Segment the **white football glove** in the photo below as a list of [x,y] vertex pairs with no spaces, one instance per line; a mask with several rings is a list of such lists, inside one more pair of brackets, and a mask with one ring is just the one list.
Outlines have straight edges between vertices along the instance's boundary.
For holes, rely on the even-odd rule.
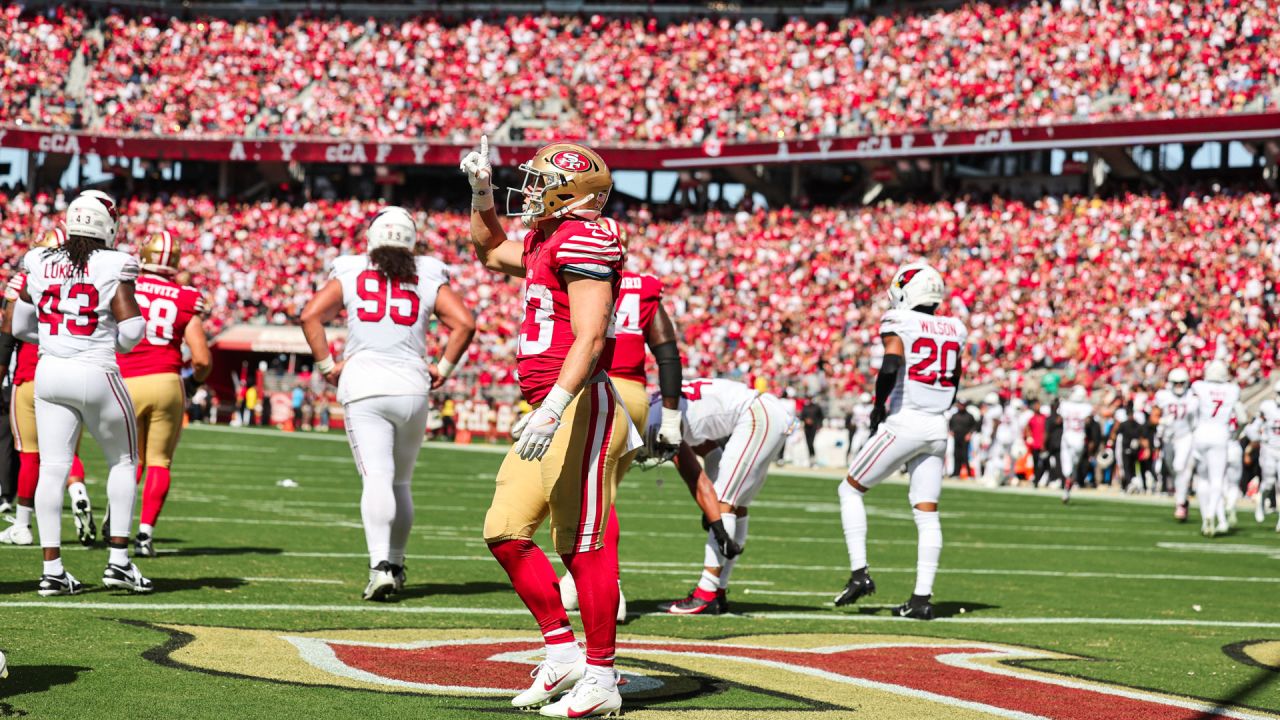
[[528,420],[520,430],[520,436],[513,447],[518,456],[527,461],[540,461],[546,453],[561,422],[561,417],[574,395],[555,384],[538,409],[528,415]]
[[518,440],[533,414],[532,411],[520,417],[510,430],[510,434],[513,440]]
[[489,158],[489,150],[486,136],[482,136],[480,150],[468,153],[461,162],[460,168],[467,176],[472,189],[472,208],[481,211],[492,209],[494,205],[494,200],[491,180],[492,176],[492,169]]
[[659,446],[678,448],[682,442],[682,414],[679,409],[662,407],[661,420],[656,439]]

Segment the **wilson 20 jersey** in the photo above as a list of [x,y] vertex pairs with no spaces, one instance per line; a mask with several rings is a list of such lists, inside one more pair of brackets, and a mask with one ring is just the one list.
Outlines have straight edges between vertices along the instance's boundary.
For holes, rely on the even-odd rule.
[[426,360],[426,330],[440,287],[448,283],[448,268],[436,258],[416,256],[417,282],[396,282],[374,269],[367,255],[341,256],[334,261],[330,277],[340,282],[347,319],[348,334],[345,349],[345,366],[339,381],[338,398],[343,404],[368,397],[394,395],[426,395],[431,387]]
[[1166,426],[1166,435],[1170,437],[1180,437],[1190,434],[1192,430],[1191,417],[1195,403],[1195,399],[1189,391],[1180,396],[1166,388],[1158,391],[1155,396],[1154,404],[1161,409],[1162,419],[1162,424]]
[[1201,380],[1192,383],[1190,393],[1194,401],[1195,429],[1197,435],[1212,434],[1227,437],[1231,432],[1233,419],[1240,396],[1239,386],[1233,383],[1218,383]]
[[609,376],[646,383],[646,341],[647,331],[658,311],[663,287],[659,279],[651,275],[643,275],[632,272],[623,272],[617,294],[615,317],[615,344],[613,361],[609,371]]
[[[521,325],[517,358],[518,379],[524,399],[533,405],[541,402],[556,382],[574,337],[571,325],[566,275],[572,274],[612,282],[616,296],[625,253],[620,239],[610,230],[594,222],[571,220],[563,223],[548,237],[540,230],[531,230],[524,238],[523,263],[525,268],[524,315]],[[612,363],[615,343],[612,322],[605,347],[590,375],[609,369]]]
[[110,308],[120,282],[134,282],[140,273],[137,258],[115,250],[99,250],[90,254],[84,274],[78,272],[63,253],[43,248],[34,248],[24,256],[22,266],[27,275],[27,290],[37,309],[40,354],[82,361],[108,369],[117,368],[115,348],[117,324]]
[[182,346],[185,330],[193,318],[206,312],[205,303],[199,291],[192,287],[179,285],[166,277],[147,273],[140,276],[136,282],[135,295],[146,324],[144,337],[129,353],[117,355],[121,376],[126,378],[163,373],[180,373],[183,366]]
[[906,309],[891,309],[883,316],[880,328],[880,335],[894,334],[902,340],[905,354],[905,372],[899,373],[896,386],[889,399],[887,411],[890,415],[906,410],[930,414],[941,414],[951,406],[958,390],[952,377],[960,362],[968,330],[958,318],[938,316]]

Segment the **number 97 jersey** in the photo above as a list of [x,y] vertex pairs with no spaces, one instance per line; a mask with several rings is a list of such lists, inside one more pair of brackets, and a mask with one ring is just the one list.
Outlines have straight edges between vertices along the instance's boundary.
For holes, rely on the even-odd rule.
[[909,310],[891,309],[883,316],[880,328],[880,335],[894,334],[900,338],[904,347],[906,369],[898,377],[897,384],[889,400],[887,411],[892,415],[902,409],[931,414],[941,414],[951,406],[958,390],[953,376],[961,360],[961,355],[967,336],[967,329],[961,321],[953,317],[943,317]]
[[117,356],[122,377],[126,378],[165,373],[179,374],[183,366],[182,347],[185,331],[192,318],[206,312],[204,301],[199,291],[189,286],[182,286],[162,276],[151,274],[144,274],[138,278],[135,287],[135,296],[146,324],[144,338],[128,353]]

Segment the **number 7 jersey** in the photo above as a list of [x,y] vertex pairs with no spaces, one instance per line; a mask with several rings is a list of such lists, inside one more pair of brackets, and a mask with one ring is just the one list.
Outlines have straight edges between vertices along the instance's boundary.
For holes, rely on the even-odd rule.
[[958,390],[952,376],[960,362],[968,330],[958,318],[932,315],[911,310],[891,309],[883,316],[880,328],[880,335],[892,334],[898,336],[903,343],[905,356],[905,372],[899,374],[896,386],[889,400],[888,413],[893,414],[905,409],[928,414],[941,414],[951,406]]
[[136,281],[135,296],[146,324],[144,338],[128,353],[117,356],[122,377],[127,378],[154,374],[179,373],[184,365],[182,347],[185,330],[193,318],[206,312],[204,301],[199,291],[192,287],[179,285],[165,277],[152,274],[144,274]]

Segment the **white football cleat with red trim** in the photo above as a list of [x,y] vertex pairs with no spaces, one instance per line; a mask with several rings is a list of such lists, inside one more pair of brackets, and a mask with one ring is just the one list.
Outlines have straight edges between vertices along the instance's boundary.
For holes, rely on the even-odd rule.
[[598,683],[595,677],[586,676],[575,685],[572,690],[556,702],[545,706],[540,711],[540,715],[548,717],[573,718],[598,717],[620,717],[622,700],[616,685],[605,687]]
[[531,708],[545,704],[557,695],[569,690],[584,676],[586,668],[586,656],[581,656],[571,663],[560,663],[545,659],[530,673],[534,679],[530,688],[512,699],[512,705],[517,708]]

